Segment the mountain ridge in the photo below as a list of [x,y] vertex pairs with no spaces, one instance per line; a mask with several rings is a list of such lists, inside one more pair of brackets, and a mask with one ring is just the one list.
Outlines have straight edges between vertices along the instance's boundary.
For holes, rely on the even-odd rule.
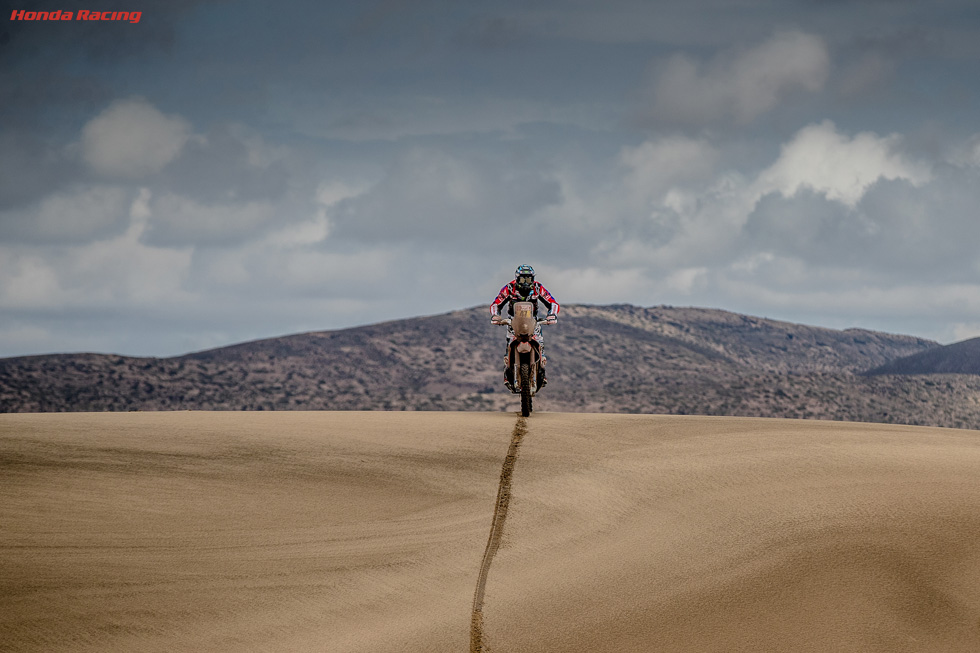
[[980,375],[980,337],[930,349],[894,360],[868,371],[869,376],[888,374],[917,375],[930,374],[965,374]]
[[[544,329],[550,383],[535,403],[539,410],[727,415],[811,418],[980,428],[980,410],[973,399],[980,388],[980,377],[955,376],[923,377],[862,375],[893,360],[935,349],[939,344],[925,339],[860,329],[834,330],[704,308],[618,304],[604,305],[564,305],[558,325]],[[329,331],[314,331],[251,341],[167,358],[128,357],[109,354],[58,354],[0,359],[0,412],[168,410],[512,410],[515,399],[501,385],[505,330],[491,325],[484,305],[444,313]]]

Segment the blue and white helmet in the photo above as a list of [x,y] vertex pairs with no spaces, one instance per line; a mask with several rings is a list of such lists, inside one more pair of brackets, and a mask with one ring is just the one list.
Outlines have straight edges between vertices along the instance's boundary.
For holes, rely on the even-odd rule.
[[528,265],[520,265],[515,272],[515,279],[518,292],[523,296],[527,297],[532,293],[534,286],[534,270],[532,266]]

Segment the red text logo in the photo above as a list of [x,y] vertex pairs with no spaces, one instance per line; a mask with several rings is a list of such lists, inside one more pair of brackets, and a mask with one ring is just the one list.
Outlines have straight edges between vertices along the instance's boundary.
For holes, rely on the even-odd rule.
[[24,20],[28,21],[51,20],[69,21],[73,20],[98,21],[121,21],[136,23],[140,21],[142,12],[126,12],[108,11],[104,12],[81,10],[76,12],[66,11],[43,11],[39,12],[13,9],[10,20]]

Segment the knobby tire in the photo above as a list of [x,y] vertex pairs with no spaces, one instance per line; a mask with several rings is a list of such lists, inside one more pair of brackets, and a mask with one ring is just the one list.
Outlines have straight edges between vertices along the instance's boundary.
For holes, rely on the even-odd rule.
[[530,365],[527,363],[521,363],[520,368],[521,405],[521,413],[523,417],[528,417],[532,410],[531,382],[530,373]]

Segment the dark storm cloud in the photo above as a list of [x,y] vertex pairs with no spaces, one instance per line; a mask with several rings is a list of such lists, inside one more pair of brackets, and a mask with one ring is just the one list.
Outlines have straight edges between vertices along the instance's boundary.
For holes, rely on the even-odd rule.
[[[3,18],[0,28],[0,53],[7,61],[19,62],[46,53],[56,53],[60,56],[69,54],[99,60],[144,53],[156,54],[169,50],[175,42],[176,26],[181,17],[198,7],[225,3],[229,0],[108,0],[99,0],[97,7],[85,0],[64,0],[53,4],[48,0],[0,0],[0,14]],[[93,21],[39,22],[9,20],[13,11],[53,11],[57,9],[77,15],[77,10],[125,12],[140,11],[141,15],[138,23]]]
[[745,124],[777,107],[784,98],[793,93],[814,93],[822,89],[829,74],[830,56],[824,40],[818,36],[793,30],[778,32],[763,42],[746,49],[720,52],[706,62],[684,55],[674,55],[657,65],[648,94],[648,105],[640,110],[640,120],[650,125],[683,125],[704,126],[721,120]]
[[163,247],[208,246],[227,246],[240,244],[260,237],[275,228],[283,228],[314,215],[316,210],[313,204],[316,187],[309,175],[292,173],[298,162],[289,151],[278,151],[256,136],[248,134],[232,125],[216,125],[207,132],[190,138],[177,157],[145,184],[147,194],[148,226],[143,239],[146,244]]
[[82,174],[78,161],[64,152],[64,148],[38,136],[14,131],[0,132],[0,211],[23,206],[38,200],[72,180],[77,180]]
[[[113,97],[111,87],[101,80],[91,76],[81,77],[66,73],[63,59],[52,60],[48,65],[19,65],[15,63],[0,68],[0,121],[6,128],[25,133],[38,133],[48,131],[38,126],[54,123],[69,124],[75,121],[77,111],[92,110],[109,102]],[[66,112],[72,114],[70,119],[66,117]]]
[[165,192],[152,195],[147,204],[150,214],[147,230],[142,240],[147,245],[165,248],[228,246],[238,245],[261,236],[280,223],[277,219],[285,207],[270,202],[256,201],[244,201],[204,202],[185,196]]
[[30,204],[0,211],[0,242],[7,244],[13,243],[34,244],[85,244],[98,239],[121,233],[129,223],[129,206],[132,194],[125,189],[115,186],[92,186],[75,184],[48,195],[43,199]]
[[873,252],[876,264],[898,278],[904,276],[950,282],[975,280],[980,269],[980,251],[975,244],[980,241],[980,223],[977,219],[977,208],[980,204],[980,168],[952,166],[946,164],[937,167],[934,179],[918,188],[906,182],[882,180],[870,188],[857,207],[879,228],[880,240]]
[[816,268],[861,270],[893,281],[917,281],[968,282],[976,278],[980,256],[975,245],[980,239],[980,223],[976,218],[976,207],[980,205],[980,172],[976,168],[944,165],[937,167],[933,180],[917,185],[902,179],[880,179],[869,187],[857,204],[853,207],[811,189],[801,189],[790,197],[774,192],[761,198],[744,226],[742,247],[754,252],[762,252],[796,259]]
[[460,157],[432,149],[414,149],[400,156],[381,181],[362,195],[341,201],[330,215],[333,223],[333,234],[340,238],[350,238],[370,242],[414,241],[419,242],[479,242],[492,235],[499,244],[509,229],[537,211],[560,201],[560,187],[557,182],[538,172],[526,169],[516,169],[504,162]]
[[459,27],[454,41],[461,47],[473,47],[485,50],[496,50],[526,44],[531,41],[530,36],[523,27],[521,23],[512,17],[498,15],[494,16],[481,16],[475,17]]
[[[292,158],[287,149],[268,144],[257,134],[241,125],[217,124],[200,134],[180,115],[162,113],[142,97],[119,99],[91,116],[78,133],[60,142],[14,132],[0,133],[0,242],[84,243],[120,234],[130,222],[130,206],[139,206],[133,217],[149,219],[142,240],[155,246],[220,245],[243,242],[266,232],[272,225],[284,225],[312,214],[316,179],[303,169],[303,161]],[[286,196],[290,188],[295,196],[307,198],[305,203]]]
[[188,141],[179,157],[164,169],[154,184],[155,188],[192,197],[205,202],[231,201],[243,202],[254,201],[277,201],[285,195],[289,180],[289,173],[283,160],[260,161],[231,125],[216,125],[207,132]]
[[[263,1],[107,0],[94,9],[142,10],[140,24],[13,24],[0,14],[0,313],[20,311],[16,330],[0,325],[0,342],[22,342],[21,352],[63,348],[82,309],[112,315],[125,329],[91,325],[85,347],[105,351],[124,338],[129,352],[175,353],[293,330],[339,327],[487,302],[519,262],[533,262],[564,301],[702,304],[742,311],[748,306],[783,319],[829,306],[862,327],[874,310],[913,312],[932,299],[936,320],[953,320],[946,308],[973,290],[977,273],[977,149],[951,156],[952,146],[977,134],[978,8],[974,1],[887,2],[566,0],[475,2],[440,0],[305,1],[275,5]],[[438,288],[440,297],[419,304],[418,288]],[[45,311],[59,319],[33,322],[30,311]]]
[[867,264],[868,247],[874,242],[873,225],[867,222],[859,212],[838,201],[826,198],[826,194],[803,188],[790,198],[778,193],[771,193],[761,198],[747,220],[743,234],[752,249],[801,259],[820,266],[863,266]]
[[434,10],[443,11],[451,9],[454,4],[449,0],[374,0],[373,2],[355,3],[356,9],[350,30],[351,34],[358,37],[369,36],[392,30],[400,32],[400,28],[404,26],[406,20],[411,20],[423,13],[427,14]]
[[67,0],[54,4],[44,0],[0,0],[0,99],[0,123],[23,130],[62,128],[73,123],[79,110],[91,110],[114,99],[114,89],[104,76],[105,70],[136,62],[151,66],[154,57],[165,56],[173,50],[179,22],[195,8],[227,2],[223,0],[102,0],[96,4],[99,11],[142,11],[139,23],[120,21],[34,21],[10,20],[12,11],[70,11],[77,15],[79,9],[94,11],[96,7],[84,0]]

